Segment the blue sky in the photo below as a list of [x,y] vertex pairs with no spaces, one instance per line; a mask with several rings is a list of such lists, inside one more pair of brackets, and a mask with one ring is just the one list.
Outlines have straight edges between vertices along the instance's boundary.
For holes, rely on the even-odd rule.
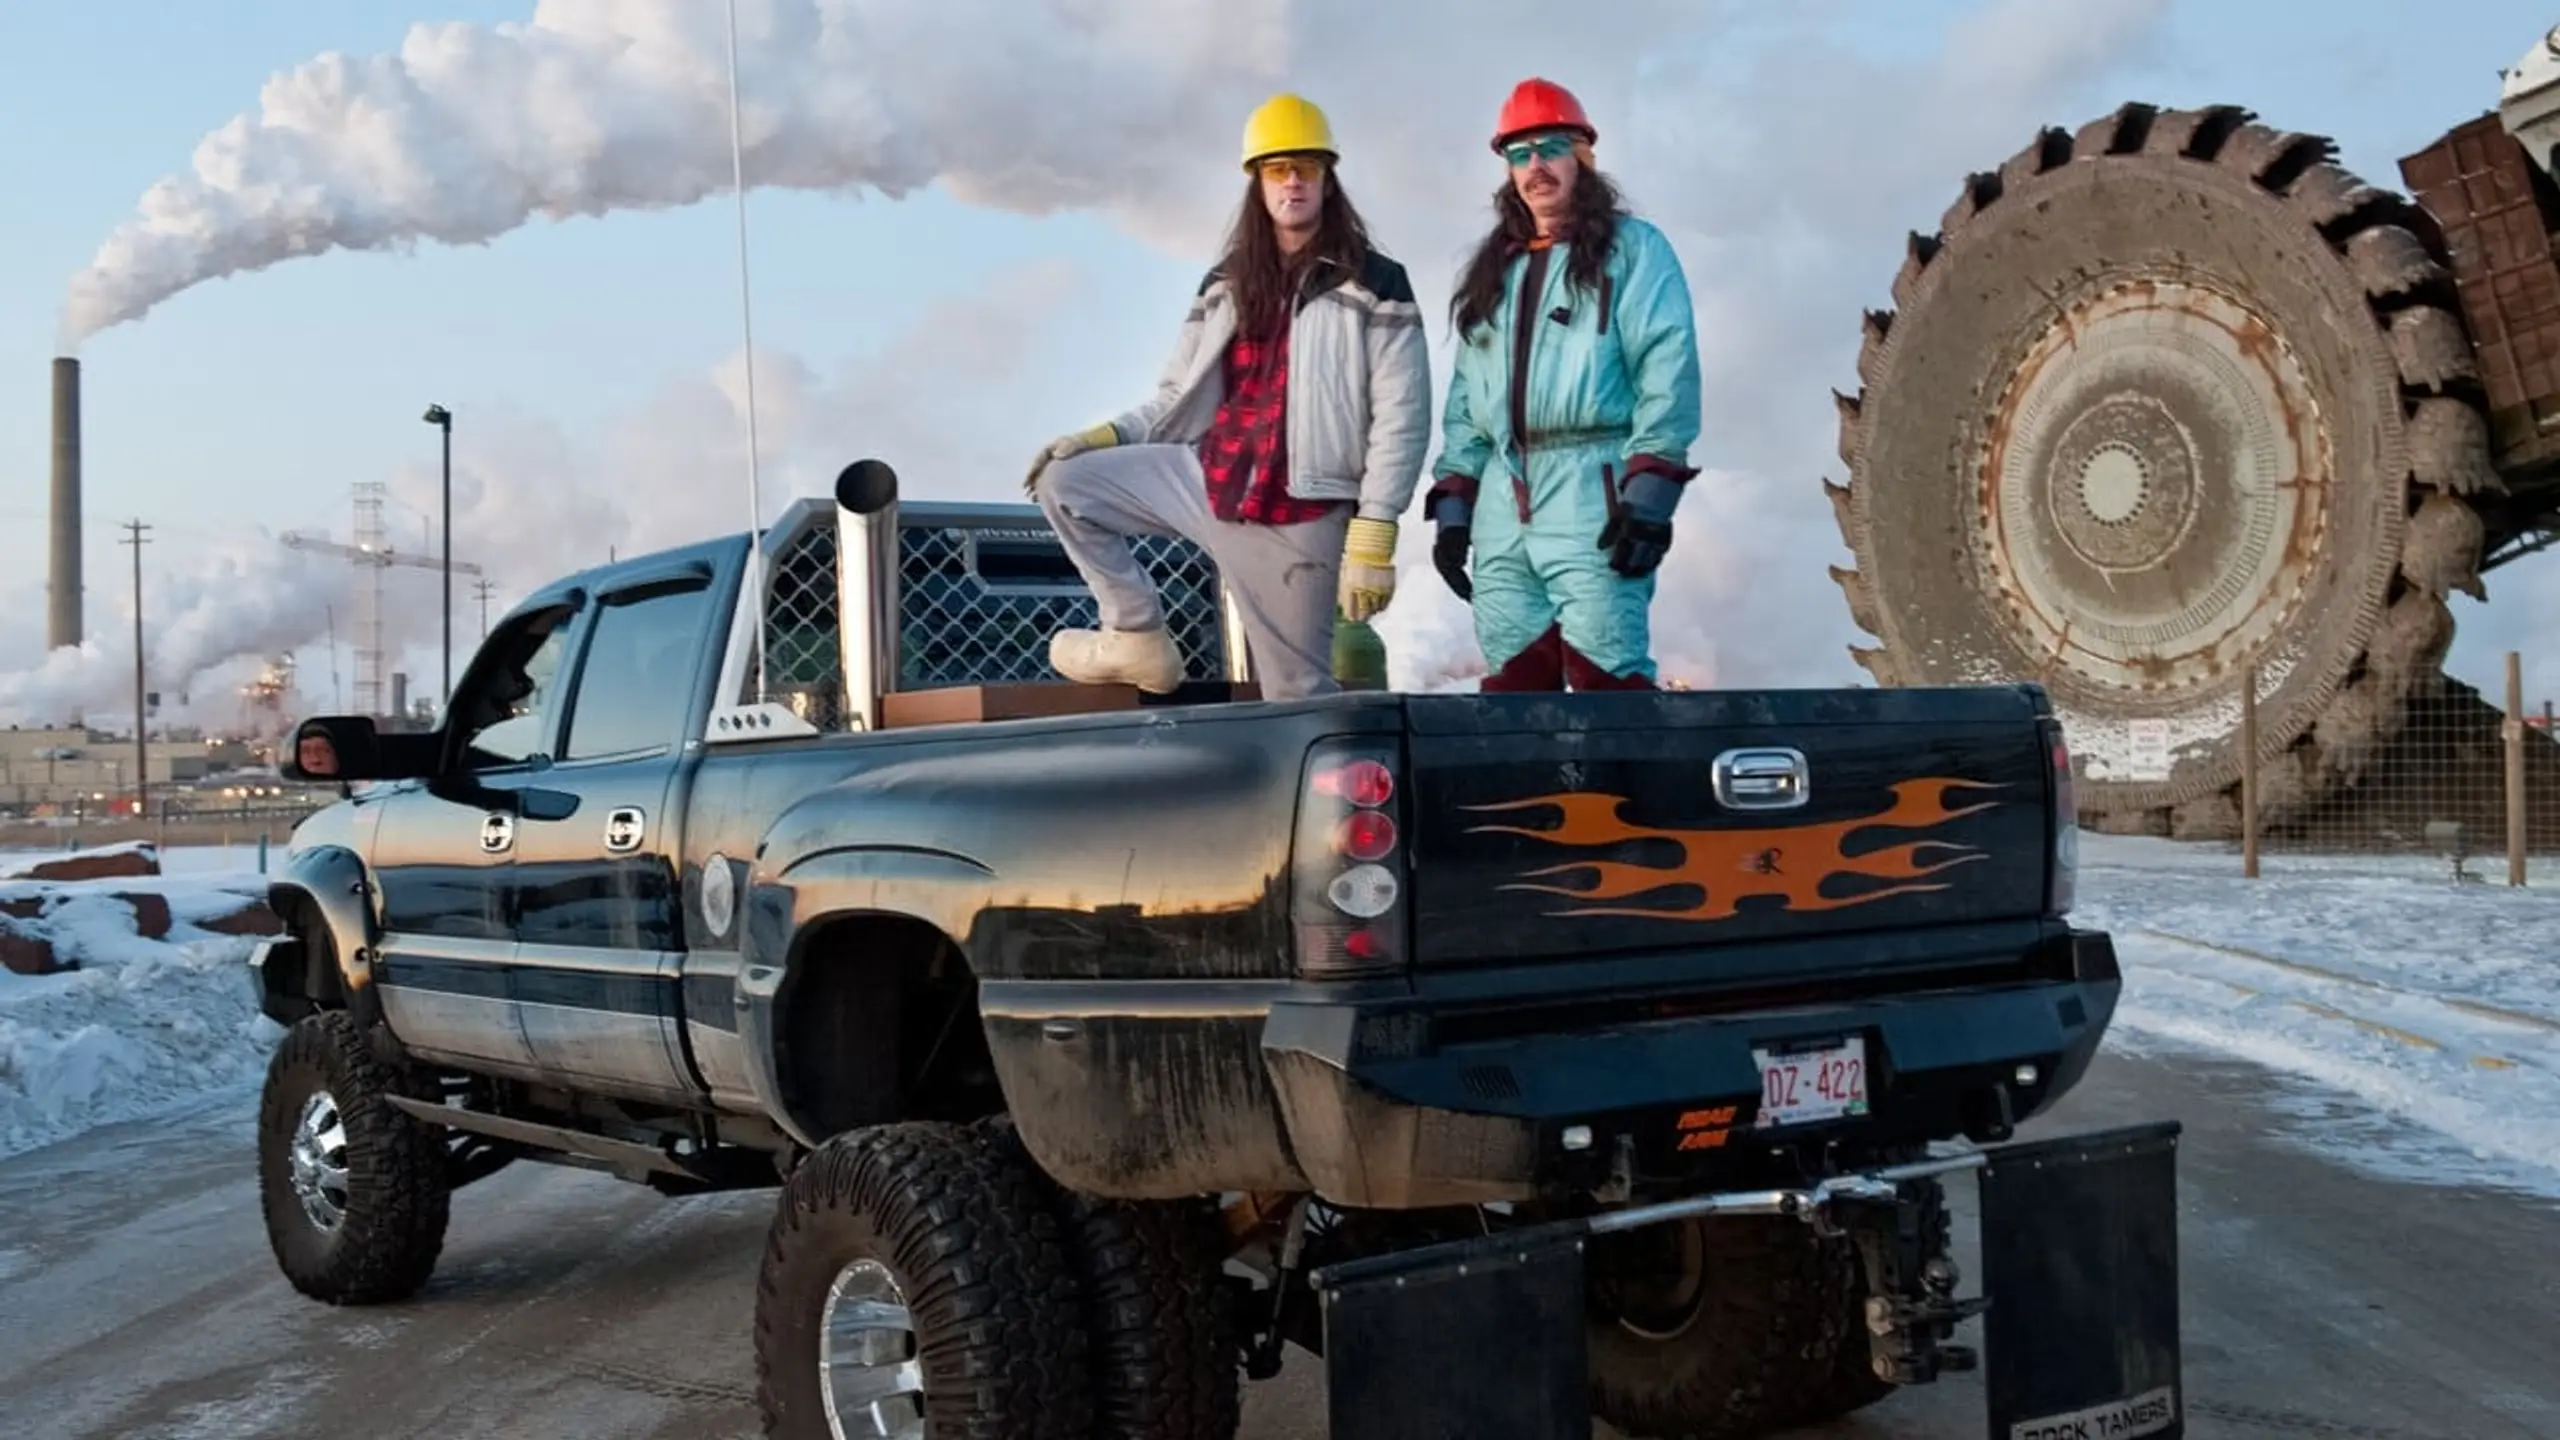
[[[707,380],[738,348],[734,212],[727,195],[684,209],[529,224],[482,246],[321,255],[198,287],[85,345],[87,628],[111,644],[125,632],[129,562],[117,527],[135,515],[153,526],[145,589],[201,600],[208,555],[230,555],[247,585],[285,527],[349,532],[352,481],[394,481],[394,543],[424,543],[437,436],[417,415],[432,400],[456,411],[457,460],[492,487],[457,529],[457,553],[489,559],[505,596],[609,534],[519,534],[514,497],[548,471],[607,496],[629,475],[629,508],[734,506],[736,479]],[[760,189],[751,196],[757,345],[808,369],[804,411],[884,416],[917,489],[969,499],[1007,496],[1032,445],[1134,400],[1154,376],[1202,259],[1166,238],[1224,222],[1235,127],[1259,90],[1214,97],[1196,131],[1165,138],[1166,153],[1212,173],[1189,190],[1158,185],[1139,198],[1194,228],[1071,212],[1041,218],[970,206],[937,192],[892,202]],[[1855,678],[1838,646],[1853,638],[1821,566],[1842,562],[1811,476],[1830,452],[1827,385],[1851,385],[1858,310],[1884,302],[1905,227],[1929,227],[1968,167],[1995,165],[2045,121],[2072,126],[2126,98],[2249,103],[2272,123],[2329,132],[2369,180],[2397,186],[2396,159],[2496,101],[2497,75],[2560,14],[2515,0],[2433,7],[2421,25],[2381,0],[2161,0],[2167,16],[2118,56],[2081,57],[1991,122],[2000,142],[1934,155],[1930,135],[1983,117],[1879,114],[1868,153],[1830,156],[1834,192],[1862,165],[1890,178],[1857,230],[1830,234],[1779,293],[1732,300],[1806,336],[1800,367],[1776,372],[1823,422],[1808,442],[1736,444],[1734,450],[1803,458],[1803,471],[1764,478],[1785,491],[1782,601],[1804,620],[1702,638],[1700,663],[1734,683],[1837,683]],[[0,8],[0,173],[14,202],[0,234],[0,461],[16,478],[0,498],[0,672],[34,664],[42,642],[48,362],[67,282],[159,177],[184,170],[202,137],[257,104],[262,84],[326,51],[387,55],[417,21],[521,22],[532,0],[442,0],[432,11],[380,0],[236,0],[218,7],[87,0]],[[1540,33],[1538,6],[1400,5],[1387,45],[1420,44],[1440,14],[1455,18],[1440,49],[1349,59],[1310,45],[1288,78],[1374,130],[1414,105],[1412,125],[1472,134],[1522,69],[1569,42],[1604,105],[1622,99],[1609,75],[1767,65],[1774,40],[1737,34],[1710,4],[1687,33],[1658,34],[1659,0],[1574,6],[1571,42]],[[1955,65],[1936,53],[1973,4],[1824,0],[1791,25],[1877,67]],[[2457,674],[2495,679],[2473,635],[2529,634],[2507,596],[2560,591],[2529,561],[2491,577],[2496,625],[2463,600]],[[1628,111],[1669,117],[1649,149],[1646,120],[1626,119],[1603,145],[1641,203],[1684,99],[1674,86]],[[1436,307],[1473,211],[1388,234]],[[1405,547],[1410,634],[1445,646],[1464,620],[1428,573],[1418,513]],[[1810,109],[1871,103],[1852,78],[1812,69],[1769,91]],[[408,575],[396,587],[404,607],[407,640],[432,637],[433,579]],[[809,420],[819,435],[797,475],[828,474],[864,438]],[[1492,182],[1462,145],[1437,163],[1459,168],[1470,201]],[[1771,416],[1710,411],[1710,430],[1740,435]],[[1267,1],[1259,13],[1343,12],[1334,0]],[[653,461],[700,441],[704,464],[673,472]],[[1716,276],[1699,267],[1702,313],[1717,313]],[[327,655],[304,652],[326,703]],[[410,645],[405,664],[431,675],[433,652]]]

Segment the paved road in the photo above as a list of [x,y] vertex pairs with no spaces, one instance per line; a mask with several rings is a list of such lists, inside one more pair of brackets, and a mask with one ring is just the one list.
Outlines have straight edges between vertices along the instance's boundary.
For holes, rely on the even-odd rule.
[[[172,1121],[125,1127],[0,1163],[0,1435],[15,1437],[269,1437],[353,1434],[382,1437],[745,1437],[754,1434],[747,1339],[753,1269],[770,1193],[667,1202],[635,1187],[573,1171],[522,1165],[460,1196],[446,1260],[431,1288],[413,1304],[366,1312],[329,1310],[301,1300],[273,1272],[258,1223],[243,1104],[231,1099]],[[2290,1139],[2286,1087],[2247,1067],[2161,1064],[2109,1054],[2058,1119],[2078,1127],[2177,1115],[2190,1129],[2181,1154],[2188,1373],[2199,1440],[2329,1436],[2377,1440],[2508,1440],[2560,1433],[2560,1207],[2491,1190],[2408,1187],[2343,1168]],[[1963,1377],[1902,1394],[1824,1436],[1964,1440],[1982,1434],[1979,1384]],[[1289,1373],[1251,1392],[1246,1440],[1322,1440],[1321,1386],[1302,1355]]]

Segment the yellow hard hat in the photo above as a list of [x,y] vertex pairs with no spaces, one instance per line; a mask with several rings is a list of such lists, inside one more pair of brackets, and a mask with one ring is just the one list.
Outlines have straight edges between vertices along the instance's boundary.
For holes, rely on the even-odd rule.
[[1319,152],[1330,158],[1338,158],[1329,124],[1322,110],[1296,94],[1283,93],[1272,96],[1248,117],[1243,130],[1242,165],[1250,173],[1257,161],[1270,155],[1293,152]]

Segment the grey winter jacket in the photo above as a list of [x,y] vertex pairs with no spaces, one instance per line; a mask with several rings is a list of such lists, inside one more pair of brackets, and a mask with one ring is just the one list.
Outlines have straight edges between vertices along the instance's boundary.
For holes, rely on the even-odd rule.
[[[1394,521],[1406,510],[1421,474],[1433,421],[1428,353],[1421,315],[1405,270],[1397,263],[1373,252],[1354,276],[1334,268],[1317,276],[1293,318],[1286,388],[1288,491],[1300,498],[1355,500],[1361,517]],[[1153,395],[1112,421],[1120,443],[1195,443],[1204,436],[1223,397],[1223,359],[1238,326],[1233,290],[1214,269],[1203,281]]]

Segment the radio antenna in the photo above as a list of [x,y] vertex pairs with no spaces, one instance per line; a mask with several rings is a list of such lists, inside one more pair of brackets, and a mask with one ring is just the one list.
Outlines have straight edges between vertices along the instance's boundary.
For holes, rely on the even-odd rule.
[[733,179],[737,210],[739,282],[744,367],[750,548],[745,582],[753,598],[755,623],[755,695],[758,705],[767,702],[766,585],[764,579],[756,392],[748,245],[746,188],[743,173],[743,149],[740,107],[736,0],[727,1]]

